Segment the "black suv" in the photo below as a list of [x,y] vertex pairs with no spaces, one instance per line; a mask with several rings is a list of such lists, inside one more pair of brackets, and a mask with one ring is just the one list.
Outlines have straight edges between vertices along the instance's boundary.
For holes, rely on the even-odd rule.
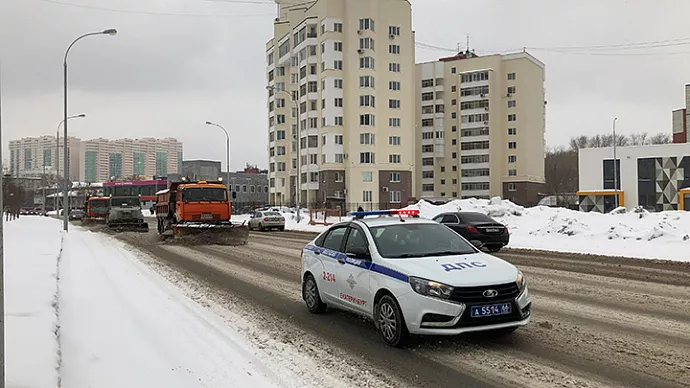
[[491,252],[497,252],[509,242],[509,235],[508,228],[504,225],[497,222],[490,217],[482,213],[472,212],[441,213],[432,219],[435,221],[444,224],[469,241],[477,240],[481,242],[483,247],[485,247]]

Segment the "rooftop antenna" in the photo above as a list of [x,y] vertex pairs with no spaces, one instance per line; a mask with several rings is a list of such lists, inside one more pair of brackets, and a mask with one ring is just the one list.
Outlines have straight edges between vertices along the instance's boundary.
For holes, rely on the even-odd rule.
[[466,34],[466,53],[468,53],[469,55],[470,49],[470,34]]

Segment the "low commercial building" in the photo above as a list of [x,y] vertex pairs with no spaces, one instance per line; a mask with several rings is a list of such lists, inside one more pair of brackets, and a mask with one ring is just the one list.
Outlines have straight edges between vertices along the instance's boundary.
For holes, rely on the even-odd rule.
[[220,177],[227,179],[225,175],[221,175],[221,162],[217,161],[203,160],[186,160],[182,162],[182,175],[193,180],[216,180]]
[[579,150],[579,194],[580,210],[606,212],[616,207],[615,195],[619,194],[619,204],[628,208],[641,207],[650,211],[681,210],[682,194],[683,189],[690,188],[690,143],[618,147],[614,171],[613,148],[588,148]]
[[[230,189],[237,194],[233,201],[234,213],[237,214],[249,213],[256,208],[267,205],[269,201],[268,173],[264,170],[260,171],[252,169],[246,169],[245,171],[237,172],[231,172],[229,175]],[[227,173],[223,173],[221,176],[226,180]]]

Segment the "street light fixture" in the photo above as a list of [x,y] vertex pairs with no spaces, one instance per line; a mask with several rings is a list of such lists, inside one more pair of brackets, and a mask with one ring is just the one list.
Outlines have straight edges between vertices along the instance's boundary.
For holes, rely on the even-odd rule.
[[227,167],[226,184],[229,191],[230,189],[230,150],[229,152],[230,139],[229,134],[226,129],[222,126],[209,121],[206,121],[206,125],[213,126],[220,128],[225,134],[226,136],[226,169]]
[[68,154],[67,156],[68,144],[68,92],[67,84],[68,68],[67,61],[68,55],[72,47],[80,40],[89,36],[106,35],[113,36],[117,34],[117,30],[113,29],[107,29],[100,32],[93,32],[82,35],[75,39],[68,47],[65,53],[63,63],[63,81],[64,103],[64,147],[65,151],[64,164],[64,173],[63,204],[64,212],[63,223],[64,231],[68,231],[68,223],[69,201],[68,194],[69,190],[68,185],[69,173]]
[[296,91],[296,98],[295,94],[291,93],[284,89],[279,89],[274,86],[268,85],[266,90],[288,94],[292,100],[295,106],[297,114],[297,133],[292,136],[296,139],[297,159],[296,189],[295,193],[297,209],[296,220],[299,223],[301,219],[300,217],[301,199],[301,140],[300,117],[301,115],[299,103],[299,90]]

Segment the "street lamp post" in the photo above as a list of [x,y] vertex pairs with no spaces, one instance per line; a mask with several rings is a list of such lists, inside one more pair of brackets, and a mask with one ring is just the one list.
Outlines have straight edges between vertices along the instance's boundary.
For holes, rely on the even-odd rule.
[[63,209],[64,207],[63,223],[64,231],[68,231],[68,217],[69,205],[68,194],[69,190],[68,186],[69,172],[68,153],[67,155],[68,147],[68,92],[67,83],[68,69],[67,60],[69,52],[74,45],[80,40],[89,36],[104,35],[108,35],[112,36],[117,34],[117,30],[113,29],[108,29],[103,31],[84,34],[75,39],[68,47],[64,55],[63,68],[63,82],[64,104],[64,148],[65,152],[64,159],[64,176],[63,199]]
[[230,139],[229,134],[226,129],[222,126],[206,120],[206,125],[213,126],[220,128],[224,132],[226,136],[226,166],[227,170],[226,177],[226,184],[229,191],[231,190],[230,183]]
[[297,129],[297,133],[293,135],[293,139],[296,139],[297,161],[296,188],[295,193],[297,209],[296,220],[299,223],[301,219],[300,215],[301,201],[301,138],[300,117],[301,115],[299,103],[299,90],[296,91],[296,96],[284,89],[279,89],[274,86],[267,86],[266,89],[270,91],[284,93],[289,95],[295,106],[297,114],[296,125]]
[[616,202],[615,205],[616,208],[620,206],[618,196],[618,175],[617,166],[616,143],[616,133],[615,131],[617,118],[614,118],[613,123],[613,161],[614,183],[614,197]]
[[[56,179],[62,186],[62,181],[59,176],[60,174],[60,165],[59,161],[60,149],[60,128],[65,121],[64,119],[60,121],[57,127],[56,136],[56,155],[55,159],[56,173]],[[59,199],[56,194],[54,202],[55,211],[57,209],[59,217]],[[87,116],[84,114],[80,114],[68,117],[67,116],[67,120],[78,118],[83,118]],[[67,156],[67,149],[65,149],[65,159]],[[64,206],[64,200],[63,203]]]

